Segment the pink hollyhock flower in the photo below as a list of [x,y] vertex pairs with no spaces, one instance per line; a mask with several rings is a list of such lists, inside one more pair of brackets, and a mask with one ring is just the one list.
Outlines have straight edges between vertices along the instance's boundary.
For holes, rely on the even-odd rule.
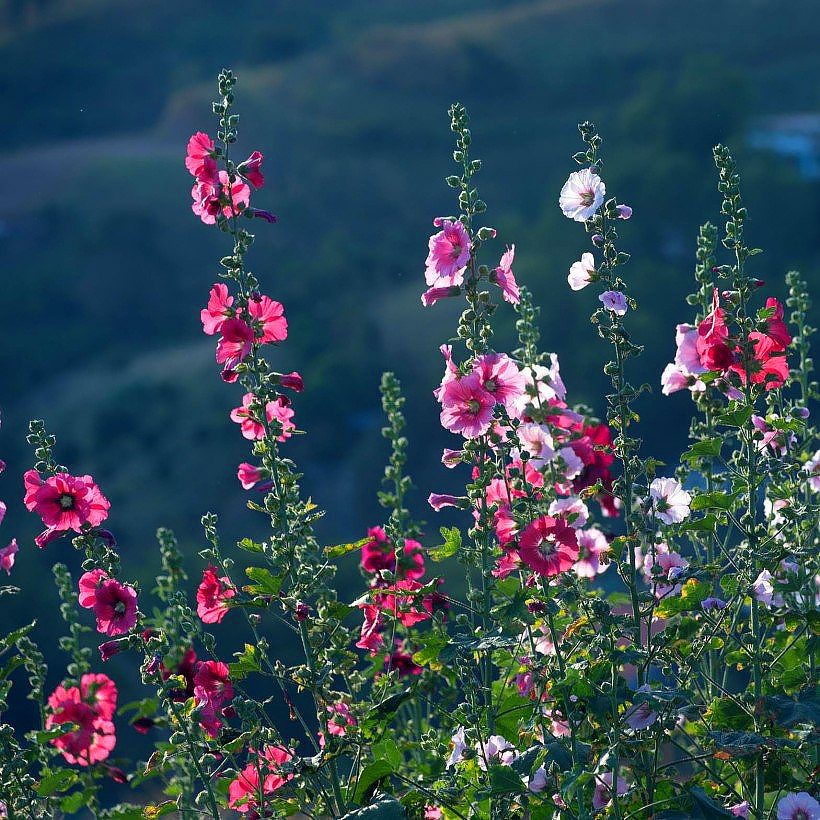
[[[611,771],[595,775],[595,788],[593,796],[593,807],[596,811],[601,809],[610,804],[612,797],[611,792],[613,779],[613,775]],[[617,792],[618,796],[624,795],[628,790],[628,784],[622,777],[618,776],[617,781]]]
[[79,589],[78,602],[81,607],[93,610],[96,617],[98,631],[112,636],[126,634],[136,625],[137,605],[137,595],[133,588],[109,577],[102,569],[96,569],[82,575],[79,581]]
[[522,369],[527,381],[527,386],[534,395],[539,406],[543,407],[551,402],[556,400],[563,401],[566,397],[566,389],[560,374],[560,365],[556,354],[550,353],[550,367],[536,365]]
[[689,376],[677,365],[673,363],[668,363],[661,375],[662,395],[670,395],[675,392],[688,388],[690,384]]
[[[251,393],[246,393],[243,397],[243,401],[241,406],[233,409],[230,414],[230,418],[240,425],[243,436],[249,440],[262,440],[265,435],[265,427],[253,414],[250,407],[256,403],[256,397]],[[291,419],[295,413],[287,404],[282,396],[273,401],[268,402],[266,406],[266,416],[269,423],[275,420],[282,424],[282,433],[277,437],[277,441],[284,442],[290,437],[292,430],[296,428]]]
[[459,727],[451,738],[452,748],[446,764],[446,768],[451,768],[460,762],[464,760],[464,753],[468,747],[466,740],[465,727]]
[[597,212],[603,202],[606,191],[604,183],[591,167],[580,171],[571,173],[561,190],[559,198],[559,205],[565,216],[579,222],[585,222]]
[[486,433],[491,425],[493,417],[493,409],[496,403],[495,398],[482,387],[480,376],[476,371],[464,377],[454,379],[444,385],[439,394],[439,400],[442,406],[440,417],[442,426],[454,433],[460,433],[466,438],[475,438]]
[[465,498],[446,494],[441,494],[431,493],[428,497],[428,504],[437,512],[446,507],[454,507],[459,508],[465,505]]
[[727,808],[734,816],[742,818],[749,819],[749,805],[748,801],[744,801]]
[[244,462],[239,465],[237,473],[238,478],[244,490],[250,490],[266,476],[265,471],[247,462]]
[[778,344],[770,336],[755,331],[749,334],[749,341],[752,346],[751,355],[748,361],[744,361],[743,349],[739,346],[735,350],[735,357],[729,369],[738,375],[742,385],[746,385],[748,379],[752,384],[763,385],[768,390],[779,388],[789,379],[789,370],[786,356],[774,354],[782,352]]
[[451,345],[443,344],[439,349],[445,360],[445,371],[439,387],[433,390],[433,394],[437,401],[440,401],[441,394],[445,387],[448,383],[457,379],[459,375],[458,370],[452,359],[452,349]]
[[102,662],[106,662],[112,657],[125,650],[128,646],[128,640],[118,639],[107,641],[100,644],[98,648],[100,652]]
[[443,451],[441,460],[443,465],[449,469],[451,469],[462,463],[464,454],[462,450],[454,450],[445,448]]
[[808,481],[810,488],[813,492],[820,492],[820,450],[817,450],[812,458],[807,461],[803,466],[803,470],[807,473],[809,477]]
[[224,366],[225,370],[233,370],[250,352],[255,339],[254,331],[243,319],[232,317],[224,320],[220,326],[221,336],[216,348],[216,361]]
[[515,245],[510,245],[502,256],[498,266],[493,272],[491,277],[502,290],[502,296],[504,300],[511,304],[518,305],[520,302],[520,289],[516,281],[512,268],[515,252]]
[[593,254],[589,252],[582,253],[580,261],[577,261],[572,264],[567,278],[568,283],[573,291],[579,291],[597,279],[597,274],[595,268],[595,262]]
[[777,804],[777,820],[820,820],[820,803],[814,798],[806,792],[795,793],[789,794],[779,800]]
[[188,141],[185,165],[191,174],[199,180],[211,180],[215,178],[217,166],[212,155],[215,149],[214,141],[205,132],[197,132]]
[[102,582],[108,579],[107,573],[101,569],[97,569],[84,573],[80,578],[78,584],[79,589],[78,602],[81,607],[88,609],[92,609],[95,603],[96,599],[97,590]]
[[350,728],[357,725],[357,721],[351,712],[349,703],[345,701],[341,701],[327,706],[327,711],[329,715],[327,722],[327,730],[330,735],[339,736],[345,736]]
[[24,475],[25,492],[24,503],[28,511],[37,511],[47,529],[34,540],[41,547],[58,534],[68,530],[81,532],[84,526],[96,527],[107,518],[110,505],[90,476],[86,475],[77,477],[64,473],[58,473],[43,480],[37,471],[29,470]]
[[290,372],[292,373],[280,375],[279,380],[279,385],[285,388],[292,389],[296,392],[302,392],[304,386],[302,377],[297,371]]
[[654,551],[649,549],[643,560],[643,571],[646,582],[651,586],[655,595],[659,599],[673,594],[677,594],[680,590],[680,585],[673,583],[676,575],[689,566],[689,562],[678,553],[671,550],[667,544],[663,542],[655,545]]
[[547,774],[545,766],[541,765],[533,774],[532,777],[526,778],[525,779],[528,790],[532,793],[539,794],[544,791],[547,785]]
[[619,204],[615,207],[619,218],[623,220],[627,220],[631,218],[633,213],[633,209],[629,206],[625,204]]
[[438,807],[431,805],[425,805],[424,820],[442,820],[443,816],[442,810]]
[[451,298],[457,296],[461,293],[460,287],[456,285],[446,285],[439,287],[432,287],[423,292],[421,296],[421,301],[424,307],[428,307],[433,305],[438,301],[447,298]]
[[229,293],[226,284],[217,283],[212,286],[207,307],[202,310],[200,314],[204,332],[208,335],[213,335],[221,330],[223,323],[232,316],[233,312],[231,308],[235,299]]
[[[554,441],[547,426],[530,422],[526,422],[519,425],[516,431],[516,435],[520,444],[520,450],[528,453],[530,457],[527,463],[533,467],[539,469],[554,459],[556,455]],[[521,458],[517,447],[513,454],[516,459]]]
[[[264,795],[274,793],[294,777],[293,772],[283,773],[280,766],[293,760],[291,753],[284,749],[269,744],[262,754],[256,754],[256,760],[248,764],[229,785],[228,802],[229,807],[240,813],[251,812],[258,816],[255,811],[260,792]],[[263,779],[260,790],[260,771]]]
[[248,312],[261,331],[256,333],[256,337],[262,344],[284,341],[287,337],[288,326],[284,314],[284,308],[280,302],[272,300],[266,296],[263,295],[249,298],[248,307]]
[[496,402],[503,404],[511,416],[517,416],[522,397],[525,395],[526,377],[518,368],[514,361],[505,354],[493,353],[487,353],[477,358],[474,367],[473,372],[478,374],[481,387],[493,397]]
[[550,505],[548,511],[549,515],[555,517],[567,517],[575,513],[576,516],[571,525],[574,528],[578,529],[584,526],[588,519],[589,511],[586,505],[579,497],[572,497],[556,499]]
[[548,577],[552,577],[569,570],[578,558],[579,552],[575,530],[563,521],[549,516],[541,516],[529,524],[520,536],[519,543],[519,553],[521,560],[538,574]]
[[[642,730],[653,724],[658,718],[657,714],[646,700],[638,700],[636,697],[633,705],[624,713],[624,719],[628,726],[635,730]],[[640,693],[651,693],[651,687],[648,685],[643,685],[636,690],[636,696]]]
[[355,645],[357,648],[369,650],[373,655],[383,645],[384,639],[381,633],[386,625],[378,607],[369,605],[363,606],[364,614],[364,621],[361,628],[360,637]]
[[[520,569],[520,557],[517,551],[505,549],[498,561],[496,566],[491,572],[492,576],[502,579],[508,577],[511,573]],[[517,531],[517,525],[512,519],[506,518],[504,520],[505,527],[500,531],[504,535],[499,534],[499,539],[503,546],[513,539]]]
[[792,337],[786,325],[783,321],[784,311],[783,306],[775,297],[769,297],[766,302],[766,309],[774,309],[774,315],[766,320],[767,327],[766,334],[780,351],[786,350],[791,343]]
[[81,677],[80,684],[80,690],[83,700],[91,705],[97,714],[108,720],[112,720],[115,713],[118,694],[117,687],[111,679],[104,674],[86,674]]
[[263,158],[262,154],[258,151],[254,151],[246,160],[237,166],[237,172],[241,175],[252,185],[254,189],[260,189],[264,184],[264,177],[261,171],[261,165]]
[[471,240],[468,232],[463,222],[446,219],[438,223],[443,229],[429,238],[429,252],[426,261],[425,279],[428,287],[438,287],[460,285],[463,280],[463,272],[470,258]]
[[228,717],[232,712],[230,702],[234,696],[234,692],[227,665],[219,661],[205,661],[199,664],[194,677],[194,694],[200,714],[200,725],[213,738],[223,724],[222,717]]
[[483,771],[487,771],[488,767],[492,765],[510,765],[519,755],[514,746],[501,735],[492,735],[484,742],[478,742],[475,747],[477,757],[476,761],[478,765]]
[[197,591],[197,613],[203,622],[209,624],[220,623],[228,611],[229,607],[227,602],[236,595],[236,590],[227,577],[217,577],[216,567],[210,566],[204,570],[202,580]]
[[[762,438],[756,442],[756,446],[761,452],[765,452],[767,448],[774,454],[783,456],[796,441],[794,434],[779,430],[771,425],[762,417],[757,415],[753,415],[751,420],[755,428],[762,434]],[[778,414],[772,414],[770,417],[773,421],[779,419]]]
[[626,298],[624,294],[618,291],[608,290],[599,295],[599,299],[603,304],[606,309],[618,315],[624,315],[627,311],[628,306]]
[[698,375],[706,371],[700,360],[697,346],[698,330],[687,324],[677,324],[676,329],[676,345],[675,364],[679,366],[689,375]]
[[608,551],[609,545],[605,535],[594,526],[587,529],[578,529],[577,536],[579,551],[579,557],[573,567],[576,574],[579,578],[593,578],[598,574],[605,572],[609,565],[607,561],[601,561],[600,556]]
[[683,489],[680,483],[672,478],[655,478],[650,485],[650,496],[653,515],[658,518],[666,524],[679,523],[689,516],[690,512],[691,495]]
[[0,550],[0,568],[6,571],[9,576],[15,562],[15,557],[18,551],[18,547],[16,539],[12,539],[8,545]]
[[219,211],[227,218],[231,218],[249,205],[250,195],[250,188],[242,179],[237,177],[231,185],[228,173],[224,170],[218,172],[217,180],[199,180],[193,187],[191,192],[193,200],[192,209],[197,216],[206,224],[214,224]]
[[416,580],[422,577],[424,573],[424,560],[420,543],[411,539],[404,539],[403,553],[396,568],[396,553],[385,532],[382,527],[374,527],[367,530],[371,540],[362,546],[362,558],[361,563],[366,572],[376,573],[385,570],[396,572],[396,576],[400,579],[404,578]]
[[418,581],[406,579],[398,581],[380,590],[377,597],[377,601],[383,610],[393,613],[401,622],[404,626],[409,627],[421,622],[430,618],[431,613],[418,608],[417,603],[418,593],[422,586]]
[[773,577],[768,570],[762,570],[752,585],[754,597],[766,607],[771,608],[774,602],[775,596],[773,581]]

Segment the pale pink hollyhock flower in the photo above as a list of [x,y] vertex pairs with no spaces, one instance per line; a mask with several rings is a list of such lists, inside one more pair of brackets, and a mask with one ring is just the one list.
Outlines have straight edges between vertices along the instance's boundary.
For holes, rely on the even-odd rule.
[[463,450],[454,450],[445,448],[443,451],[441,460],[443,465],[449,469],[451,469],[462,463],[464,454]]
[[460,762],[464,759],[464,753],[467,748],[467,745],[464,727],[459,727],[453,735],[451,740],[453,747],[447,761],[446,768],[450,768]]
[[445,371],[439,387],[433,390],[433,395],[439,402],[441,394],[447,383],[452,381],[458,378],[458,370],[452,358],[452,345],[442,344],[439,349],[445,360]]
[[609,544],[605,536],[597,527],[591,527],[587,529],[579,529],[577,535],[579,550],[579,560],[573,565],[573,570],[579,578],[593,578],[598,574],[605,572],[608,568],[609,564],[600,560],[599,556],[609,550]]
[[512,268],[515,251],[515,245],[513,244],[507,248],[494,272],[494,279],[502,291],[502,296],[504,300],[511,304],[520,304],[520,289],[516,281]]
[[581,290],[595,280],[595,262],[593,254],[589,252],[582,253],[581,260],[573,263],[569,271],[567,280],[572,290],[575,291]]
[[[593,807],[596,811],[601,809],[610,804],[612,798],[611,791],[613,779],[613,773],[610,771],[595,775],[595,788],[593,796]],[[624,795],[628,790],[628,784],[622,777],[618,776],[617,781],[617,792],[618,796]]]
[[747,819],[748,820],[749,816],[749,805],[748,801],[744,801],[729,807],[728,809],[734,816]]
[[215,149],[214,143],[207,133],[197,131],[188,141],[185,165],[191,174],[198,179],[211,179],[215,177],[216,171],[216,162],[211,156]]
[[255,335],[261,344],[285,341],[287,337],[288,326],[285,318],[282,304],[263,295],[250,297],[248,304],[248,312],[258,330]]
[[820,803],[814,798],[806,792],[800,792],[795,794],[789,794],[779,800],[777,804],[777,820],[820,820]]
[[238,478],[243,488],[247,490],[251,489],[264,478],[265,475],[261,469],[247,462],[244,462],[239,465],[237,473]]
[[653,592],[657,598],[662,598],[679,592],[681,586],[674,583],[675,578],[685,569],[689,567],[689,562],[678,553],[671,550],[666,542],[655,545],[654,554],[650,548],[643,560],[643,571],[646,582],[652,587]]
[[812,491],[816,492],[820,492],[820,450],[818,450],[811,459],[805,463],[803,467],[804,471],[808,473],[809,477],[809,485]]
[[618,218],[625,220],[631,219],[633,213],[633,209],[629,206],[625,204],[618,204],[616,207]]
[[689,376],[677,365],[673,363],[668,363],[661,375],[661,380],[662,394],[668,396],[675,392],[689,388]]
[[[230,418],[241,426],[242,435],[249,440],[262,440],[265,435],[265,427],[252,413],[250,408],[257,401],[253,393],[246,393],[243,397],[242,406],[233,409],[230,414]],[[278,397],[275,401],[269,401],[266,406],[266,416],[269,423],[275,420],[282,424],[282,433],[277,437],[277,441],[283,442],[289,438],[295,426],[291,420],[295,412],[286,403],[282,397]]]
[[495,398],[482,387],[480,376],[476,371],[464,377],[447,382],[439,393],[439,400],[442,406],[440,417],[442,426],[454,433],[460,433],[466,438],[475,438],[484,434],[489,430],[493,419],[493,409],[496,403]]
[[541,516],[529,524],[521,535],[519,553],[521,560],[529,567],[541,576],[552,577],[570,570],[578,557],[577,537],[574,529],[561,520],[546,516]]
[[[784,499],[777,499],[773,501],[766,497],[764,499],[764,513],[769,522],[771,528],[780,529],[786,522],[784,517],[781,511],[788,507],[788,501]],[[783,538],[782,534],[778,537]]]
[[212,286],[207,307],[200,312],[204,334],[213,335],[219,332],[225,320],[231,317],[233,313],[231,308],[235,299],[229,293],[226,284],[217,283]]
[[541,654],[545,655],[556,656],[556,651],[555,646],[552,640],[552,634],[548,627],[544,626],[541,630],[541,634],[534,639],[534,646],[536,651]]
[[606,191],[604,183],[591,167],[583,170],[571,173],[561,190],[559,198],[559,205],[565,216],[580,222],[584,222],[594,215],[602,204]]
[[[530,422],[520,424],[516,431],[516,435],[520,444],[520,450],[528,453],[530,457],[528,464],[538,469],[555,458],[554,442],[547,426]],[[521,455],[517,447],[513,454],[513,458],[518,459]]]
[[536,794],[543,792],[547,784],[547,775],[545,766],[541,765],[533,774],[531,778],[526,778],[526,784],[529,791]]
[[571,524],[572,527],[578,529],[584,526],[588,520],[589,512],[587,505],[579,497],[571,496],[567,498],[556,499],[550,505],[548,511],[551,516],[556,517],[562,516],[567,517],[573,514],[577,515]]
[[258,151],[254,151],[246,160],[237,166],[237,172],[241,175],[252,185],[254,189],[260,189],[264,184],[264,177],[261,171],[261,165],[263,158],[262,154]]
[[623,293],[618,291],[608,290],[599,295],[599,299],[603,304],[606,309],[618,315],[624,315],[627,311],[628,306],[626,298]]
[[0,550],[0,568],[6,571],[9,576],[15,562],[15,557],[18,551],[18,547],[16,539],[12,539],[8,545]]
[[675,364],[679,365],[685,372],[691,375],[698,375],[705,372],[705,368],[701,363],[697,348],[698,330],[691,325],[682,323],[676,326],[676,345]]
[[461,291],[459,286],[446,285],[441,287],[431,287],[422,294],[421,299],[423,306],[428,307],[433,305],[438,301],[442,299],[454,297],[460,294]]
[[[653,724],[658,718],[657,714],[646,700],[639,700],[636,696],[632,706],[624,713],[624,719],[628,726],[635,730],[641,730],[646,728]],[[635,694],[651,692],[651,688],[647,683],[637,689]]]
[[425,805],[424,820],[442,820],[443,816],[442,810],[438,807],[430,805]]
[[754,596],[758,601],[768,608],[772,606],[775,593],[774,594],[773,578],[771,574],[768,570],[762,570],[752,585]]
[[653,513],[658,518],[666,524],[678,523],[684,520],[690,513],[691,495],[683,489],[680,483],[672,478],[655,478],[650,485],[650,495]]
[[537,401],[544,405],[555,399],[562,401],[566,398],[566,388],[560,374],[560,367],[557,355],[551,352],[550,357],[550,367],[539,365],[524,368],[522,372],[526,375],[527,385],[535,393]]
[[428,286],[460,285],[463,280],[463,272],[470,257],[471,243],[469,234],[462,221],[445,219],[439,222],[442,230],[430,237],[428,244],[429,252],[426,261],[425,279]]
[[563,462],[562,475],[564,479],[572,479],[581,474],[585,466],[583,461],[572,447],[562,447],[559,451],[559,455]]
[[514,361],[507,354],[489,353],[478,357],[474,366],[473,372],[478,374],[481,387],[486,391],[499,403],[503,404],[510,415],[515,417],[522,397],[525,393],[526,377],[518,368]]
[[477,761],[478,765],[483,771],[487,771],[489,765],[509,765],[518,757],[518,753],[514,746],[502,736],[498,735],[492,735],[483,743],[480,742],[476,744]]
[[[779,430],[775,427],[769,424],[766,419],[758,415],[753,415],[751,420],[755,428],[762,434],[762,438],[756,442],[757,449],[762,452],[765,452],[767,448],[774,454],[783,456],[796,441],[794,434]],[[774,420],[779,418],[778,414],[774,414],[770,417]]]

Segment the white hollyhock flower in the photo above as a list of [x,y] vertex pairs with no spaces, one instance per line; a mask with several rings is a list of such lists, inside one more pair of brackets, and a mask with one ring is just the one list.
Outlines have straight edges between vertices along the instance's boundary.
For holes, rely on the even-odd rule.
[[606,191],[604,183],[592,169],[588,168],[571,174],[562,188],[559,197],[559,204],[565,216],[580,222],[584,222],[597,212],[603,202]]
[[650,493],[653,514],[663,522],[669,524],[682,522],[690,513],[691,495],[684,490],[678,481],[672,478],[655,478],[650,485]]
[[567,280],[572,290],[575,291],[581,290],[594,280],[595,273],[595,263],[593,254],[589,252],[582,253],[580,261],[573,262],[568,275]]

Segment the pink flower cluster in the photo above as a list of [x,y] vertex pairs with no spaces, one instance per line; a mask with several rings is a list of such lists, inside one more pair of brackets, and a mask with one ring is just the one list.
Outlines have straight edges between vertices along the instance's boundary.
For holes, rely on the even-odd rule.
[[257,806],[260,792],[265,795],[274,793],[293,777],[293,773],[283,773],[280,769],[281,765],[287,763],[294,758],[288,750],[268,744],[262,753],[251,749],[252,760],[229,785],[228,806],[241,813],[252,812],[257,816],[254,810]]
[[116,745],[115,728],[112,721],[116,708],[118,692],[112,680],[103,674],[86,674],[81,677],[79,686],[58,686],[48,699],[48,711],[45,724],[46,729],[53,729],[65,724],[74,724],[76,728],[49,741],[62,753],[68,763],[85,766],[105,760]]
[[81,607],[93,610],[96,617],[98,631],[111,636],[128,634],[136,624],[137,616],[137,594],[133,587],[111,578],[101,568],[82,574],[79,583],[79,591],[78,602]]

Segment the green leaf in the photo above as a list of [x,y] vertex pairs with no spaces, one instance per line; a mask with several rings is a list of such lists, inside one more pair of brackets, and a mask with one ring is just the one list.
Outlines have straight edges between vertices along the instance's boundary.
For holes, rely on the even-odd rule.
[[717,520],[714,514],[709,513],[700,519],[696,519],[690,518],[680,524],[679,528],[681,532],[691,532],[714,533],[717,524]]
[[714,493],[703,493],[694,497],[691,504],[691,509],[694,511],[705,509],[715,509],[730,510],[734,507],[738,493],[727,494],[725,493],[716,492]]
[[715,728],[736,729],[748,729],[752,724],[752,718],[732,699],[728,697],[720,697],[713,700],[709,705],[704,716],[707,722]]
[[418,664],[422,666],[428,665],[432,667],[441,666],[437,662],[441,651],[449,644],[449,636],[444,632],[431,631],[421,635],[418,640],[419,649],[413,654],[413,660]]
[[[82,808],[86,806],[88,798],[92,796],[86,791],[79,791],[61,798],[60,803],[60,807],[61,811],[67,814],[73,814],[77,812]],[[120,818],[127,817],[139,820],[142,818],[142,808],[137,808],[135,813],[128,815],[117,813],[109,816]]]
[[257,567],[249,567],[245,570],[247,577],[256,583],[251,587],[251,591],[256,594],[262,594],[275,596],[278,595],[284,578],[281,576],[274,576],[268,569]]
[[397,710],[402,703],[414,696],[415,690],[409,690],[404,692],[391,695],[368,711],[364,718],[363,724],[373,726],[391,717]]
[[723,442],[722,438],[711,438],[698,441],[691,446],[686,452],[682,454],[681,458],[688,461],[693,461],[707,457],[715,457],[720,455]]
[[432,548],[427,552],[433,561],[439,562],[451,557],[458,551],[462,544],[462,538],[460,530],[455,527],[449,528],[441,527],[440,532],[444,540],[443,546]]
[[405,760],[397,745],[392,739],[387,739],[372,746],[372,751],[375,758],[389,761],[394,771],[398,770]]
[[35,620],[29,624],[9,633],[0,640],[0,653],[7,651],[22,637],[28,634],[36,625],[37,621]]
[[342,817],[341,820],[405,820],[406,814],[404,806],[397,800],[393,797],[385,797],[372,804],[362,808],[349,812]]
[[264,553],[264,545],[253,541],[248,538],[244,538],[237,542],[237,547],[245,551],[256,553]]
[[261,665],[259,659],[259,651],[256,646],[249,644],[245,644],[245,649],[241,652],[233,653],[236,658],[236,662],[228,664],[231,679],[240,680],[255,672],[261,672]]
[[361,804],[365,802],[372,793],[379,781],[388,776],[395,770],[389,760],[381,759],[373,762],[369,764],[364,768],[359,777],[352,798],[354,802]]
[[740,428],[749,422],[753,413],[753,408],[749,407],[745,407],[740,409],[723,413],[718,415],[715,420],[720,425]]
[[658,604],[656,612],[660,617],[666,617],[686,611],[698,610],[702,601],[709,597],[711,590],[710,585],[695,579],[689,579],[684,583],[678,596],[669,596],[661,600]]
[[790,729],[799,725],[806,725],[814,727],[820,726],[820,700],[814,695],[807,694],[798,696],[797,700],[784,696],[770,696],[765,698],[765,705],[773,714],[775,724],[781,728]]
[[149,820],[163,816],[177,810],[176,801],[169,800],[157,805],[148,806],[143,809],[143,816]]
[[62,769],[58,771],[47,775],[41,779],[40,783],[35,786],[35,790],[38,796],[45,797],[51,796],[57,793],[66,791],[69,788],[77,781],[77,773],[69,769]]
[[329,557],[340,557],[355,550],[360,549],[372,540],[370,537],[366,537],[354,542],[325,547],[324,550],[325,554]]
[[495,796],[507,794],[521,794],[524,790],[524,785],[518,773],[512,768],[508,766],[496,765],[491,765],[488,770],[490,779],[490,795]]

